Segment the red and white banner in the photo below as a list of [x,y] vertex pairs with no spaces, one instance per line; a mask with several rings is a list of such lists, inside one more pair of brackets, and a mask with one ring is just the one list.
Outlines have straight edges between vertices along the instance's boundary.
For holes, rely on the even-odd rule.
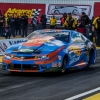
[[55,15],[56,18],[58,23],[60,22],[60,18],[62,17],[63,13],[72,13],[73,17],[77,18],[78,20],[78,17],[82,14],[80,13],[85,12],[90,18],[91,19],[93,15],[94,7],[94,5],[85,5],[71,4],[46,4],[46,13],[48,21],[49,24],[49,20],[52,15]]
[[100,2],[95,2],[94,5],[94,17],[98,17],[100,14],[100,10],[99,12],[100,6]]
[[60,22],[60,18],[61,18],[63,13],[67,13],[71,12],[75,18],[78,18],[84,10],[84,13],[85,11],[87,15],[91,18],[92,18],[94,10],[94,5],[87,5],[71,4],[29,4],[13,3],[0,3],[0,9],[5,16],[6,18],[8,15],[12,15],[13,13],[18,15],[22,15],[25,11],[27,13],[29,20],[29,24],[31,21],[31,19],[32,15],[36,14],[37,15],[46,14],[48,21],[49,24],[49,20],[52,15],[56,15],[55,16],[57,19],[58,24]]
[[0,55],[3,55],[5,51],[9,46],[23,42],[24,42],[24,38],[18,38],[14,39],[4,39],[0,40]]
[[47,5],[43,4],[28,4],[14,3],[0,3],[0,9],[5,16],[6,17],[9,15],[16,14],[20,16],[21,15],[25,12],[27,13],[29,20],[29,24],[31,20],[30,20],[33,14],[40,15],[41,14],[45,14],[45,9],[46,7],[45,6]]

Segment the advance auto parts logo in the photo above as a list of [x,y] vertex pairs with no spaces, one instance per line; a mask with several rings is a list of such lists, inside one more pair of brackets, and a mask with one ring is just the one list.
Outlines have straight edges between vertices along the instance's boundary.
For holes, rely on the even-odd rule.
[[75,45],[69,47],[69,51],[75,52],[74,53],[78,56],[80,56],[82,52],[81,48],[78,46],[73,46]]
[[24,14],[25,11],[26,13],[28,17],[28,18],[32,18],[33,13],[34,14],[39,15],[41,10],[42,9],[20,9],[12,8],[14,9],[10,8],[6,11],[5,15],[6,19],[9,14],[10,17],[13,13],[14,14],[21,16],[23,14]]

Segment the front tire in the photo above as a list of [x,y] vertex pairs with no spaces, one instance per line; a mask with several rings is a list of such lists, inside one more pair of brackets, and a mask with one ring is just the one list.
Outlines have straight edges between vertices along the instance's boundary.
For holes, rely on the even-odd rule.
[[61,69],[61,73],[63,74],[67,71],[66,70],[67,59],[65,58],[64,57]]

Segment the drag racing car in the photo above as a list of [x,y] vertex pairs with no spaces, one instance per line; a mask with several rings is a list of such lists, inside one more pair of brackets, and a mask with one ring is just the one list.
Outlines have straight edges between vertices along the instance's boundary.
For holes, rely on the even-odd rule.
[[35,31],[28,35],[24,41],[24,42],[18,44],[12,45],[6,49],[5,53],[2,60],[2,68],[5,70],[12,72],[41,72],[56,71],[60,71],[61,73],[65,73],[67,69],[68,70],[72,68],[82,69],[85,68],[89,68],[90,65],[95,63],[96,57],[96,46],[82,34],[76,31],[68,30],[61,30],[55,29],[53,30],[47,29],[43,30],[39,30]]

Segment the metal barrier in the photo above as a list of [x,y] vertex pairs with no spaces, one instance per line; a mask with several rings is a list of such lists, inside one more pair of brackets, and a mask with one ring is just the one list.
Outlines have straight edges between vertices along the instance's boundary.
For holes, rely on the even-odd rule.
[[56,29],[65,29],[65,27],[63,26],[57,26]]

